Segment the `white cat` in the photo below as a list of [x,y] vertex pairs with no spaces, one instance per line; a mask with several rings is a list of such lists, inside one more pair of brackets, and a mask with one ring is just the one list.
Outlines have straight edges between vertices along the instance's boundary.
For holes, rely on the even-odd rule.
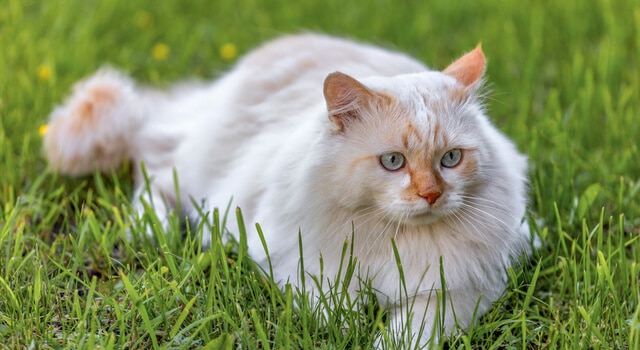
[[[410,57],[387,50],[321,35],[305,34],[277,39],[247,54],[232,71],[212,84],[165,93],[140,87],[124,75],[105,69],[75,87],[73,95],[52,113],[43,146],[52,169],[71,176],[118,167],[125,158],[144,163],[150,179],[151,199],[145,192],[142,177],[138,175],[134,206],[143,211],[140,197],[153,203],[158,216],[164,219],[178,204],[189,216],[198,219],[190,198],[205,201],[207,208],[226,207],[230,199],[243,210],[247,224],[259,223],[263,228],[276,281],[299,284],[298,232],[302,239],[304,267],[309,274],[319,275],[321,254],[325,278],[333,281],[340,265],[343,243],[351,238],[360,273],[369,277],[382,305],[390,309],[390,329],[399,334],[403,326],[410,326],[416,343],[427,344],[434,333],[438,303],[435,292],[442,289],[441,268],[446,282],[443,331],[450,332],[456,323],[463,327],[487,310],[503,292],[511,259],[527,252],[530,236],[524,219],[526,202],[526,160],[503,134],[493,127],[483,112],[480,90],[486,61],[480,46],[458,59],[442,72],[432,71]],[[247,236],[250,255],[266,268],[265,251],[254,229]],[[391,240],[394,240],[401,260],[408,297],[401,290],[400,277]],[[174,168],[179,176],[180,199],[175,197]],[[208,244],[211,238],[204,234],[203,243]],[[422,325],[426,331],[416,340]]]

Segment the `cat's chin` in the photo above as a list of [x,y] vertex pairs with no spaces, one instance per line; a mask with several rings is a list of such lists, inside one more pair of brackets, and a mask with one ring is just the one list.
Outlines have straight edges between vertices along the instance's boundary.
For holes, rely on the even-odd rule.
[[406,224],[409,226],[420,226],[432,224],[441,220],[441,216],[431,211],[419,214],[411,215],[406,218]]
[[426,207],[412,208],[404,211],[399,217],[402,217],[402,224],[409,226],[419,226],[432,224],[436,222],[441,220],[442,216],[439,210],[434,210],[434,208],[425,206]]
[[404,216],[403,223],[408,226],[418,226],[431,225],[445,220],[452,215],[456,215],[458,209],[456,205],[452,205],[452,203],[442,203],[435,207],[424,207],[407,211]]

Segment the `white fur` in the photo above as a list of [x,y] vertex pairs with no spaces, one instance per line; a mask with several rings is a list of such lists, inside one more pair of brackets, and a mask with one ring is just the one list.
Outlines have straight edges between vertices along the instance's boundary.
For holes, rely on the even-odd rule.
[[[526,161],[512,143],[489,123],[474,92],[462,103],[447,101],[450,93],[461,85],[447,74],[431,71],[408,56],[348,41],[309,34],[282,38],[257,49],[240,61],[236,68],[216,82],[178,94],[164,95],[136,90],[137,99],[122,99],[122,105],[108,113],[112,121],[82,138],[121,133],[134,140],[128,146],[135,151],[119,154],[144,162],[152,180],[152,199],[161,218],[175,204],[173,168],[180,178],[181,207],[195,217],[190,198],[206,201],[207,209],[226,206],[231,197],[243,211],[248,228],[259,222],[265,234],[276,281],[299,284],[298,231],[302,236],[306,272],[320,274],[319,255],[324,261],[324,276],[332,280],[338,272],[343,244],[351,235],[361,274],[371,277],[380,302],[391,310],[391,328],[397,332],[409,317],[414,335],[423,324],[426,333],[414,342],[425,344],[431,338],[437,304],[435,293],[441,289],[440,260],[446,281],[446,296],[453,305],[458,323],[464,327],[471,323],[475,307],[480,315],[505,291],[505,270],[512,258],[525,252],[530,234],[524,220],[526,200]],[[374,157],[352,166],[353,160],[405,148],[394,129],[401,129],[408,119],[428,142],[411,139],[407,158],[427,149],[448,188],[434,205],[404,198],[399,194],[412,182],[406,172],[385,171]],[[363,112],[359,125],[343,133],[335,132],[328,117],[322,87],[326,74],[338,70],[360,80],[369,90],[393,96],[399,107],[381,117],[376,111]],[[467,155],[479,163],[471,178],[460,175],[455,169],[439,168],[439,158],[452,147],[475,149]],[[75,175],[97,166],[93,162],[65,170],[61,158],[74,147],[62,145],[50,160],[55,169]],[[251,256],[266,268],[265,253],[255,230],[249,230],[248,243]],[[118,78],[117,91],[130,95],[127,78],[99,74],[88,81],[108,84]],[[409,295],[403,295],[391,242],[395,239]],[[52,114],[54,123],[82,94],[82,86],[73,98]],[[454,326],[453,311],[447,303],[444,327],[448,333]],[[440,122],[446,138],[434,131],[435,122]],[[137,118],[123,111],[146,111]],[[69,135],[46,135],[76,142]],[[414,305],[411,316],[405,311],[408,302]],[[142,195],[143,185],[139,178],[137,196]],[[105,160],[109,164],[120,162],[121,158]],[[237,227],[230,225],[230,232],[237,232]],[[137,197],[137,209],[143,209]]]

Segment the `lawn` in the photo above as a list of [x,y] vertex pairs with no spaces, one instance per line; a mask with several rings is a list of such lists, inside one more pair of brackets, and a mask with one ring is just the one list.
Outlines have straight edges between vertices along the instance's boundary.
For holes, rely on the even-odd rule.
[[[387,315],[374,304],[363,305],[358,312],[339,310],[323,321],[292,288],[280,289],[257,272],[241,247],[219,244],[202,253],[194,239],[181,240],[179,223],[152,243],[137,231],[142,223],[130,221],[131,173],[126,165],[117,172],[74,179],[61,177],[48,170],[41,152],[40,132],[50,110],[68,94],[73,83],[106,64],[117,66],[149,85],[166,86],[185,78],[212,79],[233,66],[236,59],[256,45],[279,34],[309,30],[344,36],[400,49],[439,69],[481,42],[488,59],[487,75],[491,90],[487,105],[491,118],[530,158],[530,223],[543,242],[532,258],[509,271],[511,280],[504,296],[477,324],[447,340],[448,349],[640,349],[640,119],[640,3],[634,0],[495,1],[399,1],[377,0],[368,2],[271,0],[195,1],[1,0],[0,13],[0,348],[15,349],[174,348],[247,349],[370,348]],[[209,215],[219,222],[236,219],[236,213],[223,208]],[[141,220],[155,222],[149,214]],[[196,235],[198,226],[186,231]]]

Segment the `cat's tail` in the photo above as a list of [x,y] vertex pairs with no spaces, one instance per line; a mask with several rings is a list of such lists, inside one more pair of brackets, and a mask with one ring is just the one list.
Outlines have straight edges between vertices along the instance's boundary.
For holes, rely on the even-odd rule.
[[44,152],[51,168],[55,171],[67,175],[78,176],[98,170],[105,172],[118,168],[125,160],[133,157],[136,151],[136,134],[146,119],[145,103],[141,101],[140,93],[132,79],[112,69],[103,69],[87,79],[76,84],[72,94],[62,106],[56,107],[50,115],[48,124],[44,133]]

